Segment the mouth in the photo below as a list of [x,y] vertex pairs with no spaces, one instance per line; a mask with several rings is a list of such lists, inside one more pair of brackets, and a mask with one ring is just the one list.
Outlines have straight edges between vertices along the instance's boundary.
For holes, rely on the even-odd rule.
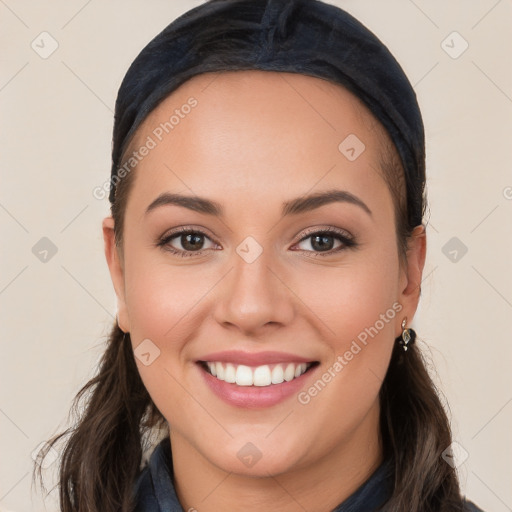
[[266,387],[279,385],[298,379],[313,368],[319,365],[319,361],[303,362],[289,362],[266,364],[254,366],[218,361],[198,361],[199,366],[210,375],[220,381],[242,387]]

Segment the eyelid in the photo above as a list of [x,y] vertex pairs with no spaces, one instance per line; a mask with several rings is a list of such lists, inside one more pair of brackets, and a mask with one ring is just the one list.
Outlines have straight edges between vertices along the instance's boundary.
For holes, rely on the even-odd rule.
[[354,237],[347,231],[343,229],[330,226],[323,227],[315,226],[316,227],[308,228],[302,232],[302,238],[299,239],[298,242],[302,241],[312,235],[312,234],[323,233],[335,234],[345,238],[348,240],[354,240]]
[[157,238],[160,240],[163,239],[167,239],[175,236],[179,234],[187,233],[191,232],[198,233],[202,234],[214,241],[214,237],[211,236],[206,228],[198,225],[189,225],[185,226],[181,226],[172,229],[167,232],[163,235]]

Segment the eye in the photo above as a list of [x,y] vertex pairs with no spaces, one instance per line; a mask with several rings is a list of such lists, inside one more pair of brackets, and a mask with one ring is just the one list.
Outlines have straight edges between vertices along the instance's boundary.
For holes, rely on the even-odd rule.
[[184,257],[201,254],[208,249],[215,248],[216,244],[201,230],[186,228],[180,228],[171,233],[166,235],[158,241],[157,246],[161,247],[170,252]]
[[320,256],[329,255],[357,245],[353,237],[346,232],[345,231],[330,227],[328,228],[311,232],[301,239],[297,245],[300,250],[317,253],[316,255]]
[[[218,246],[203,230],[181,227],[166,235],[157,241],[157,246],[165,250],[182,257],[203,255],[208,249],[216,249]],[[327,256],[341,251],[345,249],[358,246],[355,239],[345,231],[333,227],[329,227],[321,230],[311,231],[296,244],[299,250],[312,253],[316,256]]]

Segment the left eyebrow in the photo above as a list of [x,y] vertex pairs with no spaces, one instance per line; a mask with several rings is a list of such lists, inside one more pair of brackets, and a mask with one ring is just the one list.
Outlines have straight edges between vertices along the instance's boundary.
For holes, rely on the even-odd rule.
[[284,203],[282,211],[282,217],[291,214],[297,214],[312,210],[333,202],[346,202],[358,206],[364,210],[370,217],[374,216],[368,206],[358,197],[348,191],[344,190],[334,189],[317,193],[306,196],[300,197]]
[[[283,203],[282,210],[282,216],[293,215],[302,213],[313,210],[330,203],[337,202],[344,202],[356,205],[363,209],[368,215],[373,216],[372,212],[366,204],[358,197],[348,191],[343,190],[335,189],[299,197]],[[188,196],[172,193],[162,193],[146,208],[145,215],[158,207],[166,205],[177,205],[197,212],[220,217],[224,215],[222,206],[218,203],[209,199],[203,198],[196,196]]]

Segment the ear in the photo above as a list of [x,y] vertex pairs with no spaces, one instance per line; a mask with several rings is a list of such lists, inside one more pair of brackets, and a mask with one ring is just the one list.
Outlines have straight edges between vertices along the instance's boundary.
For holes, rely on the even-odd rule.
[[117,298],[118,304],[118,319],[119,327],[125,332],[130,332],[129,318],[125,300],[125,287],[123,262],[118,248],[115,243],[114,228],[114,220],[112,215],[103,219],[102,226],[103,233],[105,254],[111,277]]
[[402,331],[401,324],[403,318],[407,317],[407,325],[410,325],[416,312],[420,296],[420,290],[426,254],[426,237],[425,226],[422,224],[415,227],[412,233],[408,244],[406,268],[402,270],[399,292],[400,291],[398,300],[403,307],[403,309],[397,317],[398,321],[397,330],[394,337],[399,337]]

